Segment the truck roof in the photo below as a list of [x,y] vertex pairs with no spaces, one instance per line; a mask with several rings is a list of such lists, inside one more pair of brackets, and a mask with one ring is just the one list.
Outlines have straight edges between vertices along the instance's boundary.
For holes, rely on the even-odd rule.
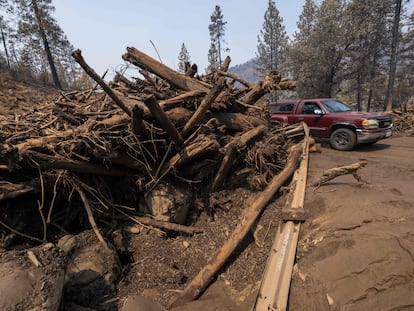
[[268,104],[273,105],[278,105],[291,104],[295,104],[301,101],[305,101],[303,100],[309,101],[313,101],[330,100],[336,100],[333,98],[309,98],[304,99],[289,99],[279,100],[275,102],[271,102]]

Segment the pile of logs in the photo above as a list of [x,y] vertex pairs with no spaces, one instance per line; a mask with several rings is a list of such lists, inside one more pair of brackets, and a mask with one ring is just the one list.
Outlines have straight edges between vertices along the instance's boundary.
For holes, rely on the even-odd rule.
[[[8,116],[0,120],[0,233],[3,238],[11,235],[42,242],[50,239],[51,232],[65,231],[81,219],[92,226],[101,242],[107,245],[100,231],[101,224],[126,219],[146,225],[189,233],[197,232],[189,220],[192,212],[194,195],[205,197],[208,206],[209,197],[222,190],[243,187],[259,193],[284,167],[289,154],[288,149],[292,141],[303,132],[295,127],[276,127],[269,124],[266,103],[260,101],[265,94],[278,90],[294,89],[295,82],[281,77],[278,71],[271,72],[261,81],[253,85],[226,71],[231,61],[228,57],[220,69],[200,78],[194,78],[194,65],[184,74],[176,72],[135,48],[128,48],[122,58],[137,67],[141,77],[128,77],[119,73],[107,84],[86,62],[78,49],[71,54],[96,83],[96,87],[89,90],[62,93],[55,101],[35,107],[29,112],[19,115]],[[24,224],[22,213],[28,215]]]
[[407,135],[408,136],[414,136],[414,113],[412,112],[402,112],[401,109],[394,109],[393,112],[393,120],[394,128],[395,132]]

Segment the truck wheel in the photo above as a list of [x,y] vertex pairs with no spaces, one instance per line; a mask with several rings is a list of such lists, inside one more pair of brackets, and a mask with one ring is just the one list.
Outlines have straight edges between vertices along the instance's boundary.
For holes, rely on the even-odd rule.
[[345,151],[347,150],[351,150],[355,147],[356,143],[356,137],[355,133],[351,130],[346,128],[339,128],[335,130],[331,133],[330,139],[330,143],[332,147],[332,148]]

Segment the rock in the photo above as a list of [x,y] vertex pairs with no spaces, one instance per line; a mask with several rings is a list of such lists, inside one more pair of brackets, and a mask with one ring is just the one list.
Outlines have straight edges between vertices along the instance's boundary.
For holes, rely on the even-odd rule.
[[65,271],[67,262],[66,254],[59,248],[51,244],[35,247],[28,250],[12,251],[0,253],[0,310],[59,310],[64,284]]
[[[120,269],[119,259],[115,250],[104,248],[95,235],[93,231],[86,231],[76,236],[76,244],[68,264],[65,282],[65,304],[74,303],[82,307],[93,307],[109,303],[108,307],[114,303],[114,281],[119,277]],[[73,239],[66,239],[65,243],[62,242],[63,247],[73,244]]]
[[185,224],[191,197],[191,193],[187,187],[175,183],[173,186],[171,183],[161,182],[150,193],[146,199],[147,205],[155,219],[159,220],[172,222],[181,224]]

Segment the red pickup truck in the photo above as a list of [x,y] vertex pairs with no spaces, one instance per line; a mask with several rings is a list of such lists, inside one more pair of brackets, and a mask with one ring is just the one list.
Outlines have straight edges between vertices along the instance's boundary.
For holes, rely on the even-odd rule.
[[330,98],[321,98],[317,99],[287,100],[269,104],[272,112],[271,118],[271,122],[276,122],[292,124],[300,122],[305,122],[309,127],[311,136],[322,138],[329,138],[332,148],[340,150],[351,150],[358,144],[371,144],[388,137],[392,136],[393,125],[391,116],[383,113],[373,113],[352,111],[347,105],[338,100]]

